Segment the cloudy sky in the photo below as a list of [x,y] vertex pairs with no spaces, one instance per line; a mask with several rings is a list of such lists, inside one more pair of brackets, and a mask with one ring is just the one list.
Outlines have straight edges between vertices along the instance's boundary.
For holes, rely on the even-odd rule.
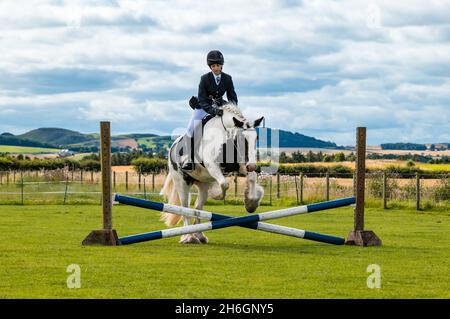
[[213,1],[124,1],[0,0],[0,132],[19,134],[40,127],[61,127],[86,133],[97,132],[99,120],[111,120],[113,133],[144,132],[162,134],[183,132],[192,112],[188,105],[189,98],[197,93],[199,77],[208,71],[206,55],[209,50],[220,49],[225,57],[224,72],[232,74],[241,109],[249,119],[266,116],[266,126],[293,131],[344,145],[353,145],[356,126],[368,126],[368,144],[373,145],[385,142],[450,142],[450,1],[421,0],[395,1],[247,1],[235,0]]

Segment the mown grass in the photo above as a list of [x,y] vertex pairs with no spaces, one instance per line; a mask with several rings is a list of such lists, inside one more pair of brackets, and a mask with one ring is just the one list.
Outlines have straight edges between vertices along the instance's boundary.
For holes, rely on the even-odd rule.
[[[0,298],[450,298],[450,215],[448,211],[427,211],[367,209],[366,228],[374,230],[383,240],[382,247],[367,247],[335,246],[235,227],[207,232],[211,244],[189,246],[178,244],[178,237],[120,247],[83,247],[80,242],[91,230],[101,228],[100,206],[88,205],[38,205],[34,206],[0,206]],[[307,215],[291,217],[275,221],[280,224],[335,235],[346,236],[352,227],[352,208],[348,207]],[[163,228],[156,212],[127,206],[114,206],[114,228],[118,230],[120,236]],[[81,267],[81,289],[67,289],[67,266],[74,263]],[[369,289],[366,285],[369,264],[378,264],[381,268],[381,289]],[[204,208],[227,214],[241,215],[242,207],[217,205]],[[264,205],[257,212],[275,209]]]
[[15,146],[5,145],[0,145],[0,153],[13,153],[17,154],[20,153],[26,154],[43,153],[56,153],[60,151],[59,149],[50,148],[30,147]]

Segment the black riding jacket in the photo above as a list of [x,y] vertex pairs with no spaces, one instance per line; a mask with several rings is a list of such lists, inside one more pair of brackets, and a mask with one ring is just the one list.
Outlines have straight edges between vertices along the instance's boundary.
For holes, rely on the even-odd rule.
[[218,86],[216,83],[215,78],[212,72],[208,72],[202,76],[199,85],[198,92],[199,108],[203,108],[206,112],[210,114],[214,114],[213,100],[209,96],[215,97],[213,98],[217,100],[217,105],[220,106],[225,102],[222,97],[226,92],[228,101],[233,102],[237,105],[238,101],[231,76],[221,71],[221,79]]

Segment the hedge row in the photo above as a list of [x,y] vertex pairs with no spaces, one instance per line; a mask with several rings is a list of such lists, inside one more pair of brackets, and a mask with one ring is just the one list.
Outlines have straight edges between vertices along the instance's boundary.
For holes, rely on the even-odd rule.
[[[100,171],[101,167],[97,156],[88,156],[79,161],[67,159],[27,159],[4,156],[0,156],[0,171],[19,170],[33,171],[45,169],[46,170],[52,170],[65,168],[73,170]],[[281,174],[298,174],[302,173],[308,176],[324,176],[327,172],[332,177],[341,177],[348,178],[353,177],[354,169],[341,165],[327,166],[296,164],[280,164],[277,170],[271,170]],[[136,171],[140,171],[143,174],[167,170],[167,160],[159,158],[147,158],[141,157],[130,161]],[[384,169],[389,175],[394,175],[399,178],[408,178],[417,173],[422,174],[425,179],[427,175],[431,178],[436,175],[449,175],[449,171],[433,171],[432,173],[425,171],[413,166],[409,167],[391,166]],[[271,165],[267,163],[258,163],[258,170],[261,171],[261,167]],[[379,169],[375,170],[365,169],[369,173],[383,171]]]
[[139,158],[132,160],[131,163],[136,171],[141,173],[146,174],[154,172],[159,172],[163,170],[167,170],[167,165],[168,161],[164,159],[156,158]]
[[78,161],[66,159],[24,159],[20,159],[9,157],[0,157],[0,171],[20,170],[25,171],[52,170],[67,168],[71,170],[100,171],[101,167],[99,161],[89,159]]

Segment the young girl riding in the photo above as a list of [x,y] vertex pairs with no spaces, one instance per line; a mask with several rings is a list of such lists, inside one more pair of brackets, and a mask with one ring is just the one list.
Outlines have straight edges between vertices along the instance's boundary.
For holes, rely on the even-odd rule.
[[208,113],[214,116],[222,116],[224,112],[216,107],[221,106],[227,102],[222,97],[226,92],[228,101],[237,105],[238,101],[231,76],[221,71],[223,70],[224,58],[221,52],[217,50],[213,50],[208,53],[207,58],[207,64],[211,71],[201,76],[198,91],[198,99],[191,99],[190,104],[194,111],[190,120],[185,137],[185,149],[187,149],[188,158],[182,167],[182,170],[190,171],[195,169],[194,160],[194,129]]

